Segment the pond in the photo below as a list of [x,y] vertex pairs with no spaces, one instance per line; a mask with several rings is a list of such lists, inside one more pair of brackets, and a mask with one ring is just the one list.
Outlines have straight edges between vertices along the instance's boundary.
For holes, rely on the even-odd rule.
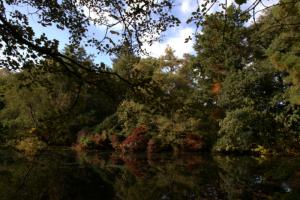
[[300,158],[291,157],[261,158],[245,156],[222,156],[202,154],[176,154],[166,153],[150,155],[144,154],[132,154],[124,155],[113,152],[90,152],[80,153],[65,149],[57,149],[43,152],[33,157],[5,150],[0,150],[0,200],[82,200],[107,199],[146,200],[202,199],[300,199]]

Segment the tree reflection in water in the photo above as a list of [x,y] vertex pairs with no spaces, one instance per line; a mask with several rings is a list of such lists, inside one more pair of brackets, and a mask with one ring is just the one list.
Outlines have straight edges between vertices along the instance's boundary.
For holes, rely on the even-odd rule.
[[107,152],[92,152],[78,153],[66,150],[47,151],[33,157],[26,157],[20,154],[2,150],[0,154],[0,195],[2,200],[31,200],[40,199],[45,200],[114,199],[138,200],[145,199],[153,200],[158,199],[254,199],[297,199],[300,195],[300,159],[292,158],[280,158],[264,159],[249,157],[238,157],[212,156],[197,154],[183,154],[173,155],[168,153],[148,155],[142,154],[122,154]]

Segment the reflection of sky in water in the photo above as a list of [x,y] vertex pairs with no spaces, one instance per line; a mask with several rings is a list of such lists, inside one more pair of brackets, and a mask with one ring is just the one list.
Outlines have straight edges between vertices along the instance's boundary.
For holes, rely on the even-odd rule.
[[264,180],[265,179],[261,176],[256,176],[254,179],[254,184],[261,184]]
[[288,193],[292,191],[292,190],[287,183],[283,182],[281,185],[281,187],[284,191]]

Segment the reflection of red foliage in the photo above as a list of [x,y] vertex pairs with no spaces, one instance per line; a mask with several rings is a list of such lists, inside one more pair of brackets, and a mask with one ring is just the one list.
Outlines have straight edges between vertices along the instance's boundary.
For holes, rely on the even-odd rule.
[[201,156],[197,155],[198,156],[188,156],[186,157],[186,161],[185,161],[187,169],[190,170],[199,169],[199,167],[204,165],[205,163],[205,162]]
[[201,136],[194,134],[187,134],[187,135],[184,140],[184,149],[190,151],[198,151],[203,149],[205,145],[203,138]]
[[145,174],[143,170],[143,163],[141,163],[136,159],[132,158],[134,157],[124,156],[125,155],[121,156],[121,158],[124,162],[124,163],[129,171],[135,176],[141,178],[142,178],[146,175]]
[[79,152],[85,149],[86,148],[82,145],[78,143],[72,145],[72,149],[77,150],[75,151]]
[[123,160],[119,157],[119,155],[113,153],[110,157],[110,160],[113,165],[119,165],[123,164]]
[[171,147],[169,145],[165,144],[163,144],[160,140],[153,138],[149,140],[147,146],[147,153],[150,153],[159,152],[171,150]]
[[122,143],[121,146],[121,150],[124,152],[131,151],[129,152],[138,151],[143,151],[146,149],[148,140],[145,136],[145,134],[147,131],[147,130],[144,126],[140,126],[142,127],[135,128],[132,133],[132,134],[127,137]]

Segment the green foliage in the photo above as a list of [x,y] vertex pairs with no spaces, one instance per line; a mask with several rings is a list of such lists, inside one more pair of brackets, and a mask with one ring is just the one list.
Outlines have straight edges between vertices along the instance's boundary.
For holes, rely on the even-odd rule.
[[264,146],[258,145],[256,148],[252,149],[252,151],[257,153],[263,156],[269,154],[270,152],[270,150],[265,148]]
[[231,74],[227,76],[222,85],[222,91],[218,98],[218,104],[227,110],[230,110],[238,108],[242,108],[246,106],[252,107],[260,111],[266,111],[270,108],[270,104],[274,96],[279,94],[283,95],[284,85],[282,81],[282,74],[275,70],[262,67],[253,67],[253,68],[242,70]]
[[117,112],[118,114],[118,118],[122,124],[122,130],[127,134],[131,133],[132,129],[147,122],[150,118],[151,116],[146,114],[150,113],[149,112],[146,107],[145,105],[137,103],[133,101],[123,101],[119,107]]
[[[21,0],[1,2],[0,7],[1,14],[0,19],[1,26],[0,27],[0,41],[4,56],[0,64],[10,69],[21,69],[23,60],[34,64],[44,57],[58,60],[63,64],[72,63],[78,65],[79,63],[69,57],[67,57],[59,52],[59,38],[55,39],[49,39],[43,31],[39,30],[29,22],[31,16],[37,20],[38,27],[50,27],[58,32],[65,30],[70,34],[68,42],[72,45],[77,46],[83,42],[87,46],[93,46],[97,53],[113,53],[119,49],[120,45],[127,43],[136,51],[142,51],[141,46],[146,43],[150,44],[159,38],[161,33],[167,30],[167,28],[179,25],[180,21],[170,12],[173,6],[173,1],[166,0],[151,2],[140,0],[136,2],[124,0],[120,0],[113,2],[108,0],[102,1],[85,1],[73,2],[69,1],[39,2],[33,0],[25,1]],[[96,34],[90,34],[90,29],[92,25],[107,28],[105,36]],[[96,18],[86,13],[86,11],[95,13]],[[17,8],[21,5],[29,8],[24,10]],[[118,25],[123,27],[122,31],[115,28]]]
[[298,1],[288,0],[282,0],[279,5],[274,7],[268,14],[265,18],[262,23],[261,32],[267,32],[269,35],[271,31],[272,32],[278,34],[272,40],[267,49],[267,54],[270,60],[275,67],[280,70],[289,73],[285,80],[289,83],[291,83],[291,86],[287,93],[289,93],[291,102],[300,105],[300,58],[299,53],[300,29],[298,25],[300,21],[300,11],[299,7],[300,3]]
[[39,150],[42,150],[46,148],[47,147],[46,143],[45,143],[41,141],[35,136],[36,137],[27,137],[16,142],[15,146],[13,147],[16,148],[18,150],[23,152],[28,155],[32,155],[36,154]]
[[[121,92],[117,92],[119,83],[112,77],[104,77],[93,84],[84,82],[76,76],[67,76],[61,64],[50,60],[44,60],[38,65],[28,65],[23,71],[5,76],[5,86],[3,100],[5,104],[4,108],[0,111],[0,117],[2,125],[9,130],[6,135],[12,138],[26,136],[29,129],[34,128],[38,129],[38,137],[50,144],[70,144],[76,140],[77,132],[83,128],[93,126],[97,123],[113,113],[122,96]],[[91,61],[83,49],[77,49],[75,57],[83,64],[90,68]],[[84,73],[77,69],[86,79],[93,79],[92,75]],[[66,48],[66,54],[70,54],[72,47]],[[45,66],[52,68],[52,71],[45,70]],[[106,90],[112,91],[112,94],[107,93]]]
[[220,138],[215,145],[214,149],[217,151],[235,151],[240,152],[249,151],[253,148],[259,144],[264,145],[270,147],[273,143],[276,136],[274,130],[274,120],[269,117],[267,113],[256,111],[248,107],[244,107],[246,108],[237,109],[233,111],[226,113],[226,117],[220,122],[220,127],[219,135],[220,133]]
[[[203,48],[198,50],[199,56],[199,65],[203,67],[198,70],[202,74],[202,78],[201,82],[210,81],[214,84],[218,83],[210,78],[220,74],[222,78],[215,77],[221,84],[220,92],[215,94],[215,101],[218,106],[226,112],[225,118],[220,121],[219,140],[218,138],[213,150],[220,151],[234,151],[243,152],[256,151],[259,146],[268,149],[287,152],[296,147],[299,142],[299,121],[298,119],[299,107],[290,103],[288,96],[299,84],[295,82],[290,81],[291,73],[286,77],[288,71],[299,62],[296,59],[297,55],[293,57],[289,56],[286,62],[291,64],[289,68],[284,68],[284,64],[279,62],[283,55],[288,55],[289,48],[295,49],[292,45],[297,44],[297,33],[293,32],[293,37],[289,37],[286,32],[296,31],[297,27],[292,27],[280,29],[278,22],[279,18],[285,16],[285,23],[290,23],[292,18],[297,20],[298,14],[293,11],[292,4],[296,2],[283,1],[281,5],[277,6],[260,19],[259,23],[247,28],[242,24],[244,19],[241,15],[235,19],[236,23],[240,20],[241,29],[235,29],[234,34],[229,36],[228,45],[226,41],[219,44],[225,45],[224,52],[231,45],[238,44],[233,41],[243,41],[246,43],[241,43],[245,51],[241,49],[240,52],[228,57],[231,69],[224,73],[215,70],[211,73],[205,69],[214,69],[211,67],[218,66],[214,60],[218,60],[216,55],[223,55],[221,51],[217,53],[205,54],[205,52],[211,50],[207,48],[210,44],[213,49],[218,49],[214,45],[219,43],[208,42],[200,38],[211,39],[210,34],[214,35],[218,33],[214,26],[230,23],[230,17],[222,20],[217,14],[210,19],[209,18],[204,22],[208,23],[206,32],[199,36],[199,46]],[[213,57],[211,62],[200,55],[203,54],[207,57]],[[221,56],[220,62],[225,64],[228,62]],[[232,63],[235,59],[240,59],[236,64]],[[287,9],[291,9],[291,13],[287,13]],[[278,51],[272,53],[272,49]],[[214,23],[213,19],[219,22]],[[282,52],[279,57],[278,52]],[[261,153],[265,151],[257,150]],[[205,44],[209,45],[205,48]],[[240,34],[240,37],[235,34]]]
[[246,0],[235,0],[236,3],[240,5],[246,3],[248,1]]
[[225,80],[222,85],[222,91],[218,99],[218,104],[227,110],[226,117],[220,122],[220,131],[221,137],[216,144],[215,149],[219,151],[249,151],[259,145],[269,148],[286,150],[292,147],[298,143],[299,131],[297,127],[299,127],[299,107],[291,105],[287,100],[285,93],[286,85],[282,82],[283,74],[273,69],[263,68],[252,68],[230,74]]
[[121,129],[118,119],[118,117],[116,113],[115,113],[110,116],[106,117],[100,124],[95,127],[94,132],[96,133],[100,133],[104,131],[111,131],[110,134],[115,133],[113,134],[118,134],[118,133]]
[[[20,71],[13,73],[0,70],[0,121],[1,141],[30,135],[27,130],[36,129],[35,136],[51,144],[70,144],[76,141],[79,148],[101,148],[108,145],[118,150],[122,149],[159,149],[159,146],[176,149],[199,149],[213,146],[216,151],[256,152],[261,154],[278,151],[293,152],[298,149],[300,139],[299,74],[299,5],[297,1],[281,0],[279,4],[271,7],[256,22],[249,25],[250,14],[242,10],[241,4],[246,0],[235,0],[236,4],[227,7],[223,4],[225,10],[200,16],[207,11],[208,0],[200,6],[189,21],[197,21],[196,26],[201,25],[201,33],[197,34],[194,47],[197,55],[184,55],[182,59],[176,57],[173,49],[168,47],[160,58],[147,57],[143,58],[137,55],[135,47],[149,40],[138,40],[145,36],[153,39],[157,32],[164,31],[167,26],[177,24],[176,19],[167,14],[163,8],[171,8],[173,4],[166,0],[151,4],[140,2],[136,7],[128,1],[106,2],[102,15],[104,22],[107,16],[116,20],[123,14],[121,23],[131,22],[125,26],[123,34],[111,29],[108,23],[107,34],[102,42],[92,39],[86,43],[94,42],[100,51],[114,52],[113,67],[108,69],[105,65],[96,65],[93,60],[93,56],[88,55],[83,48],[78,47],[78,41],[85,37],[88,23],[84,15],[74,16],[65,15],[55,21],[61,27],[66,27],[75,32],[71,32],[72,43],[64,49],[64,55],[57,51],[58,43],[44,38],[33,40],[34,34],[26,22],[27,16],[19,15],[20,22],[13,19],[6,23],[6,18],[0,17],[0,28],[3,32],[2,40],[5,35],[11,44],[4,47],[9,58],[4,63],[6,67],[9,62],[15,68],[20,61],[16,61],[10,57],[21,55],[12,53],[22,47],[24,51],[32,44],[35,48]],[[28,43],[25,48],[20,39],[16,39],[14,28],[19,32],[26,29]],[[62,23],[62,19],[75,19],[84,23],[73,28]],[[17,14],[6,10],[12,4],[8,3],[0,6],[4,13]],[[118,45],[110,38],[110,34],[122,37]],[[40,52],[48,58],[33,60]],[[158,18],[147,18],[154,11]],[[39,8],[47,8],[50,6],[42,3]],[[51,14],[47,22],[51,23],[54,19]],[[135,10],[140,6],[144,6],[148,9]],[[19,44],[8,51],[9,45]],[[65,5],[64,1],[52,6]],[[100,1],[91,7],[102,5]],[[128,15],[130,11],[137,11],[132,15]],[[150,31],[152,35],[141,35]],[[3,27],[10,27],[10,33]],[[90,1],[78,3],[86,5]],[[81,134],[80,130],[86,130],[85,134]],[[159,22],[159,18],[167,20]],[[32,7],[38,6],[33,2]]]
[[[128,73],[133,78],[132,82],[137,83],[138,87],[134,91],[128,90],[125,98],[118,106],[116,113],[102,122],[95,128],[94,132],[103,133],[108,134],[112,139],[115,135],[124,136],[130,139],[137,127],[147,127],[146,135],[153,139],[152,141],[158,140],[161,146],[171,146],[175,149],[179,148],[183,148],[185,139],[189,134],[201,135],[209,138],[210,136],[202,130],[205,125],[208,131],[209,129],[199,117],[203,114],[198,111],[200,104],[196,99],[197,97],[192,64],[190,62],[191,56],[186,55],[184,59],[179,59],[174,56],[174,51],[168,47],[165,55],[158,59],[151,58],[141,59],[136,63],[132,63],[132,68]],[[120,72],[124,68],[128,69],[128,65],[121,64],[120,60],[124,61],[127,56],[132,57],[132,54],[125,54],[116,59],[114,64]]]
[[132,70],[135,64],[136,64],[139,62],[139,58],[133,53],[129,46],[125,46],[121,48],[116,57],[115,59],[114,57],[113,70],[116,72],[121,76],[126,79],[130,79],[133,78],[133,70]]
[[244,13],[233,5],[226,9],[227,15],[217,12],[217,13],[206,16],[201,34],[197,35],[196,39],[195,50],[197,51],[200,62],[200,67],[203,72],[202,76],[207,76],[214,81],[221,80],[230,72],[242,69],[246,66],[250,59],[250,54],[251,50],[248,44],[249,30],[245,27],[245,23],[249,20],[249,15]]

